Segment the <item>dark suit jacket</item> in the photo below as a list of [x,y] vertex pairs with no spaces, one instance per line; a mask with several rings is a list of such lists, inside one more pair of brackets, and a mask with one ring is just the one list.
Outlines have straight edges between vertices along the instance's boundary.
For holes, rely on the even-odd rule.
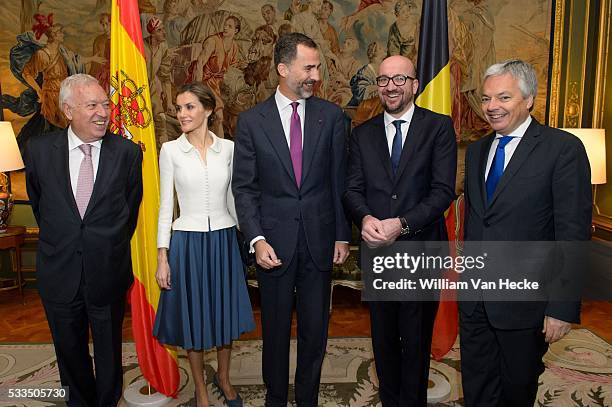
[[443,214],[455,197],[455,185],[457,152],[454,129],[449,117],[416,106],[403,147],[397,174],[393,176],[390,156],[385,132],[383,113],[354,128],[351,138],[346,190],[343,197],[343,204],[352,219],[359,227],[364,216],[371,215],[379,219],[398,217],[404,217],[411,229],[410,235],[400,236],[399,240],[435,241],[448,239]]
[[269,99],[244,112],[239,115],[235,139],[234,164],[232,187],[235,198],[239,224],[247,242],[259,235],[264,236],[284,264],[270,273],[281,275],[292,259],[296,248],[299,224],[301,218],[309,250],[314,262],[320,270],[332,270],[334,241],[350,241],[350,229],[341,205],[341,196],[345,181],[345,116],[341,109],[336,105],[315,97],[306,100],[305,111],[302,178],[300,189],[296,184],[289,149],[273,94]]
[[[585,149],[579,139],[569,133],[541,125],[534,118],[509,162],[489,204],[486,201],[485,174],[487,159],[495,134],[491,134],[468,146],[465,159],[465,194],[466,200],[465,241],[581,241],[590,239],[591,211],[592,202],[589,164]],[[515,329],[532,328],[541,325],[545,314],[569,322],[579,322],[580,303],[538,302],[484,302],[489,320],[494,327],[502,329]],[[469,315],[473,311],[474,302],[460,303],[461,310]]]
[[78,290],[82,274],[85,279],[87,297],[95,305],[105,305],[123,296],[133,281],[130,251],[130,239],[135,229],[142,192],[142,152],[135,143],[107,132],[102,143],[93,192],[84,219],[80,217],[70,183],[67,130],[63,130],[32,139],[28,146],[26,160],[26,173],[27,189],[35,217],[39,226],[39,237],[37,259],[37,280],[41,297],[50,302],[67,303],[74,298]]

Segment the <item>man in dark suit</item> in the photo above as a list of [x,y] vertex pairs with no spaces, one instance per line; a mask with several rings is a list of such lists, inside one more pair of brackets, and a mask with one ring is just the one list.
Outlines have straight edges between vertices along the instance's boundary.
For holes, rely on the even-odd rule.
[[[390,244],[395,241],[447,241],[444,212],[455,197],[456,151],[455,133],[450,118],[414,105],[414,94],[418,88],[414,65],[409,59],[402,56],[391,56],[380,64],[377,80],[380,99],[385,111],[354,129],[351,139],[346,191],[343,200],[346,209],[355,223],[361,227],[362,239],[369,245]],[[369,303],[371,318],[371,333],[381,401],[384,406],[426,406],[429,362],[433,325],[437,308],[437,301],[412,302],[408,301],[374,301]]]
[[[519,60],[510,60],[490,66],[485,73],[482,100],[482,109],[494,132],[469,146],[466,153],[465,189],[466,199],[465,241],[578,241],[590,239],[591,210],[590,168],[584,147],[577,138],[565,132],[542,125],[530,116],[537,90],[536,74],[531,65]],[[560,339],[571,329],[570,323],[579,322],[580,304],[556,301],[506,302],[490,301],[481,293],[484,300],[460,303],[461,362],[464,398],[467,407],[493,406],[532,407],[537,394],[538,377],[544,370],[542,358],[550,344]]]
[[239,115],[235,140],[234,167],[232,184],[240,228],[254,249],[261,300],[263,339],[263,376],[267,391],[266,406],[286,406],[288,395],[289,361],[289,345],[294,294],[297,314],[297,364],[295,376],[295,400],[299,406],[317,406],[321,367],[326,349],[332,265],[343,263],[348,255],[349,225],[342,208],[341,199],[345,178],[345,116],[338,106],[312,96],[316,84],[320,78],[320,63],[317,45],[308,37],[297,32],[281,37],[275,46],[274,59],[279,76],[279,85],[274,96]]
[[[62,386],[69,386],[69,406],[115,406],[121,397],[123,380],[121,343],[126,291],[133,282],[130,251],[130,239],[135,229],[142,192],[142,152],[135,143],[107,132],[110,115],[108,96],[95,78],[83,73],[66,78],[61,84],[60,105],[70,124],[69,128],[31,140],[27,148],[26,165],[27,192],[40,230],[37,257],[37,282],[54,342]],[[95,376],[88,347],[90,328],[94,346]]]

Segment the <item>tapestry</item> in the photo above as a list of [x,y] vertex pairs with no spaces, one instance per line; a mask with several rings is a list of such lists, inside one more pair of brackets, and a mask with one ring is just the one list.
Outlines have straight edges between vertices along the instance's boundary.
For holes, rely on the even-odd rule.
[[[274,94],[278,81],[273,61],[273,47],[280,34],[293,31],[305,33],[315,40],[321,51],[321,82],[315,94],[342,106],[351,118],[361,106],[378,104],[375,80],[378,65],[388,55],[404,54],[415,62],[418,54],[421,0],[139,0],[152,103],[151,112],[155,124],[158,146],[181,135],[174,106],[177,88],[189,81],[202,81],[214,91],[217,99],[217,126],[213,129],[220,137],[233,138],[238,114]],[[27,144],[27,139],[67,125],[57,101],[59,82],[68,75],[84,71],[98,78],[103,87],[109,86],[110,18],[110,0],[4,0],[0,17],[0,82],[5,119],[12,122],[21,147]],[[489,131],[480,107],[480,84],[485,68],[495,62],[510,58],[521,58],[533,64],[538,73],[539,85],[533,113],[538,120],[544,121],[547,97],[547,77],[550,49],[552,0],[448,0],[451,88],[453,103],[452,116],[460,145],[465,145]]]

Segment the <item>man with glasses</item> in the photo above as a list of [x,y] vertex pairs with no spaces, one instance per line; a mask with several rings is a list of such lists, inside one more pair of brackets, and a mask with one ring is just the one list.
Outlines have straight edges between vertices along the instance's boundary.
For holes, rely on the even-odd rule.
[[[27,190],[39,228],[39,239],[36,265],[38,287],[52,334],[62,386],[69,387],[69,406],[116,406],[121,397],[123,384],[122,359],[122,329],[126,292],[133,282],[130,251],[130,240],[135,228],[142,195],[142,152],[136,144],[107,131],[110,115],[108,96],[94,77],[78,73],[62,81],[59,93],[59,105],[71,125],[66,129],[31,139],[26,153],[26,174]],[[95,374],[88,346],[90,329],[93,337]]]
[[[448,239],[443,214],[455,197],[456,155],[455,133],[450,118],[413,105],[414,95],[418,88],[414,65],[408,58],[401,56],[390,56],[381,63],[376,81],[384,112],[355,128],[351,137],[346,189],[343,198],[346,211],[361,230],[362,240],[369,246],[387,245],[397,241],[443,241]],[[372,342],[379,384],[380,400],[384,406],[426,406],[431,341],[434,321],[438,302],[376,301],[370,304]]]

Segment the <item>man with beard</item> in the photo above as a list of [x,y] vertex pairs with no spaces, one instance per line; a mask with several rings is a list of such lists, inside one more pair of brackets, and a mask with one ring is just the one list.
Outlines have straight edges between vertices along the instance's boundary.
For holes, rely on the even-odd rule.
[[[351,138],[346,190],[342,200],[350,217],[361,229],[362,241],[371,246],[387,245],[397,241],[447,241],[444,212],[455,197],[456,149],[455,135],[450,118],[414,105],[414,94],[418,88],[414,65],[408,58],[398,55],[387,58],[379,65],[377,81],[379,97],[385,111],[355,128]],[[438,302],[379,301],[370,303],[372,342],[379,384],[380,400],[384,406],[426,406],[431,341],[434,321]]]
[[288,400],[290,331],[294,298],[296,303],[298,347],[295,377],[295,399],[298,406],[317,406],[321,367],[326,350],[332,266],[346,261],[350,229],[341,205],[345,173],[345,116],[338,106],[313,96],[315,83],[320,79],[320,58],[316,43],[302,33],[291,33],[280,38],[274,48],[274,61],[279,77],[279,85],[275,94],[263,102],[239,115],[235,140],[234,167],[232,185],[240,227],[255,254],[261,301],[263,348],[263,376],[267,391],[266,406],[286,406]]

